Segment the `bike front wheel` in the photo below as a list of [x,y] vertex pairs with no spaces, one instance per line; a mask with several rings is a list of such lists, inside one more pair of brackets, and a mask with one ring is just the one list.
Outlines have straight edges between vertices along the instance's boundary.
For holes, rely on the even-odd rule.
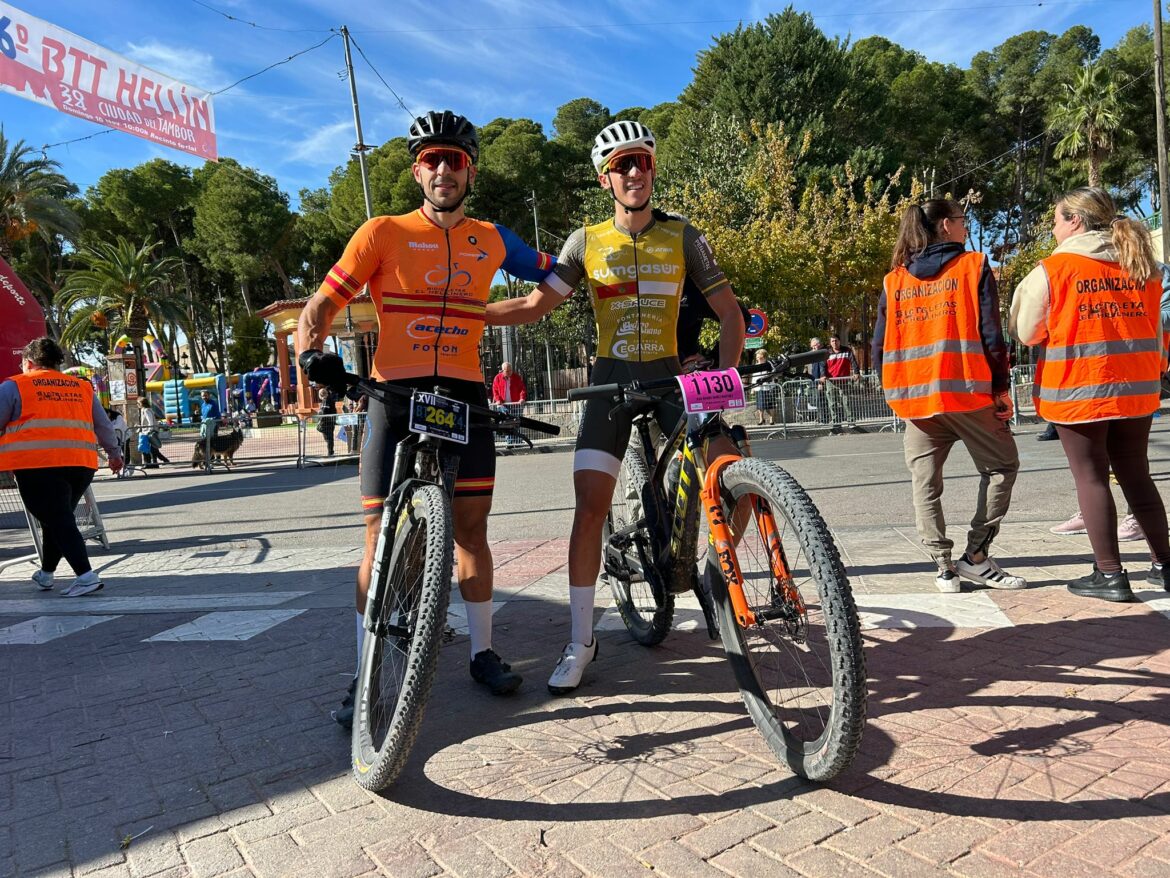
[[379,608],[373,632],[366,631],[357,682],[352,740],[353,773],[358,785],[376,792],[396,779],[405,764],[421,724],[437,664],[449,597],[452,572],[453,534],[450,507],[445,494],[436,485],[423,485],[413,490],[402,505],[390,545],[383,544],[378,583],[372,584],[370,600],[375,600]]
[[[866,678],[859,622],[847,575],[827,526],[809,496],[790,474],[769,462],[748,458],[730,465],[720,476],[724,514],[734,530],[736,521],[742,525],[733,551],[738,561],[746,604],[754,619],[745,625],[733,605],[726,576],[729,568],[726,546],[722,558],[713,557],[709,563],[719,563],[724,575],[717,577],[716,599],[719,606],[721,636],[749,714],[773,751],[799,775],[815,781],[829,780],[850,764],[858,749],[865,720]],[[776,571],[787,569],[788,581]]]
[[[648,551],[642,559],[636,543],[632,542],[622,551],[628,561],[641,570],[628,576],[604,572],[620,616],[627,629],[637,642],[650,647],[661,643],[670,631],[674,613],[674,596],[664,588],[658,590],[661,597],[656,596],[650,577],[659,576]],[[641,449],[631,442],[622,462],[610,510],[604,523],[602,537],[603,553],[609,554],[612,534],[638,522],[644,516],[642,492],[650,477]]]

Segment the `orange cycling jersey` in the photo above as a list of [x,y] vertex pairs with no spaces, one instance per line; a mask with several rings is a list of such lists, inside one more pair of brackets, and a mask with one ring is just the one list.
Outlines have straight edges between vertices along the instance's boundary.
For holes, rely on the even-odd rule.
[[432,376],[483,382],[478,346],[484,330],[485,310],[492,281],[500,268],[520,278],[536,282],[542,281],[554,264],[552,256],[531,249],[506,227],[466,218],[449,230],[438,227],[420,209],[408,214],[372,218],[359,228],[318,291],[341,309],[367,284],[379,318],[379,339],[372,372],[379,380],[396,380]]

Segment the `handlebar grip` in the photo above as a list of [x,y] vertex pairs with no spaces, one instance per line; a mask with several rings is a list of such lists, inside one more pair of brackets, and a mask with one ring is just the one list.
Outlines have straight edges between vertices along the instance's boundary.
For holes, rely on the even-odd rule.
[[569,389],[566,398],[570,401],[585,400],[595,398],[603,398],[612,399],[621,392],[623,385],[615,383]]

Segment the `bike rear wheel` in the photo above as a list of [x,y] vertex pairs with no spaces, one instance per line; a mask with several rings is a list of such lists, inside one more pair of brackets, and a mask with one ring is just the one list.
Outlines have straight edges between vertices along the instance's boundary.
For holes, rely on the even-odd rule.
[[[757,617],[746,628],[737,618],[724,576],[719,576],[716,591],[722,639],[749,714],[773,751],[799,775],[815,781],[829,780],[850,764],[859,746],[865,720],[866,678],[859,622],[848,579],[833,539],[813,502],[792,476],[769,462],[747,458],[732,464],[722,473],[721,488],[725,518],[730,523],[737,500],[750,497],[753,512],[734,551],[740,566],[747,606]],[[775,573],[765,534],[767,521],[772,520],[798,602],[787,593]]]
[[[655,598],[655,591],[648,577],[658,576],[648,552],[646,568],[641,576],[627,577],[604,572],[619,613],[627,629],[637,642],[649,646],[660,644],[670,631],[674,613],[674,597],[663,588],[661,599]],[[602,536],[603,556],[613,534],[643,518],[642,491],[650,476],[641,449],[632,441],[622,461],[610,510],[604,523]],[[637,556],[637,548],[632,544],[626,551],[626,555]]]
[[453,536],[450,507],[446,495],[436,485],[424,485],[414,489],[402,505],[391,545],[384,545],[378,590],[380,605],[375,632],[366,632],[357,683],[352,741],[353,774],[358,784],[372,791],[380,790],[396,778],[405,764],[421,724],[437,664],[442,633],[446,618],[452,572]]

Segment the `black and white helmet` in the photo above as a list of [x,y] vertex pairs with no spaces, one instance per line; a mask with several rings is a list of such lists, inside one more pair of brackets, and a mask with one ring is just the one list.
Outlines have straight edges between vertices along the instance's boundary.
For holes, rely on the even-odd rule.
[[655,137],[647,127],[636,121],[620,120],[605,127],[597,136],[591,152],[591,157],[597,173],[602,173],[609,159],[613,154],[632,148],[638,148],[648,152],[653,156],[655,152]]
[[422,149],[429,146],[453,146],[467,152],[473,164],[478,162],[478,137],[475,127],[464,117],[449,110],[442,111],[430,111],[416,118],[409,128],[407,142],[411,156],[417,156]]

